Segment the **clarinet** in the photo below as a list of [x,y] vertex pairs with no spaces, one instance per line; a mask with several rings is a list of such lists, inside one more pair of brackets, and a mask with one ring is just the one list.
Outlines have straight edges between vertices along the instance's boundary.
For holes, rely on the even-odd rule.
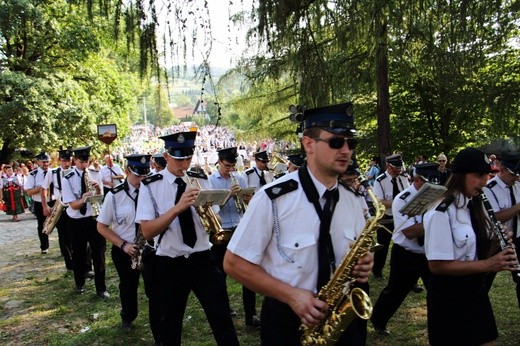
[[[504,234],[504,227],[501,222],[497,219],[494,211],[486,195],[481,191],[479,197],[483,203],[485,209],[493,225],[492,230],[494,232],[498,239],[502,250],[509,248],[514,249],[516,254],[516,249],[515,244],[507,240]],[[513,267],[517,270],[516,276],[520,277],[520,265],[517,259],[517,263]]]

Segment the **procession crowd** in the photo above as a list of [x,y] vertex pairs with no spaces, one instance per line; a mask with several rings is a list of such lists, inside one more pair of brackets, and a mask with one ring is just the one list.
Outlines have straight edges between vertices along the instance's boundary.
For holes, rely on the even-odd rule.
[[[520,152],[502,152],[489,157],[477,148],[464,148],[450,161],[442,152],[431,161],[423,155],[417,155],[413,164],[405,165],[402,153],[371,157],[365,170],[360,168],[354,152],[357,143],[350,103],[306,110],[303,114],[301,144],[268,139],[250,142],[237,141],[232,131],[224,127],[181,125],[153,131],[137,125],[121,145],[98,159],[88,146],[41,153],[26,163],[13,162],[2,166],[1,192],[2,209],[16,220],[29,206],[38,220],[37,232],[42,256],[49,252],[49,233],[56,227],[65,267],[74,273],[74,292],[86,294],[86,279],[92,276],[98,298],[111,299],[105,282],[107,241],[112,244],[110,254],[119,279],[121,329],[129,333],[138,314],[138,287],[142,278],[147,298],[150,327],[156,345],[181,345],[185,309],[192,291],[203,307],[217,345],[239,345],[226,285],[227,274],[241,283],[245,326],[260,329],[261,345],[311,345],[331,342],[340,345],[366,345],[367,321],[382,338],[392,333],[386,326],[410,292],[427,292],[428,336],[431,345],[494,345],[498,332],[488,294],[497,271],[511,271],[520,307],[520,267],[517,260],[520,236],[517,219],[520,212]],[[386,280],[386,286],[369,308],[369,279]],[[349,318],[354,305],[337,298],[337,291],[348,295],[367,310]],[[261,299],[261,310],[257,311],[257,299]],[[388,254],[390,267],[385,271]]]

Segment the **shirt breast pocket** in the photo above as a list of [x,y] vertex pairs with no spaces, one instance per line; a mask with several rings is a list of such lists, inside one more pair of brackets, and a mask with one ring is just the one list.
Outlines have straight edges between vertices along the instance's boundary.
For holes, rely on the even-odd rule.
[[[315,261],[317,253],[316,244],[316,240],[314,234],[308,233],[310,234],[296,234],[285,237],[281,243],[281,249],[285,254],[287,258],[291,260],[298,270],[299,272],[308,273],[312,271],[317,264],[318,263],[312,263]],[[292,267],[293,271],[294,267]]]
[[134,220],[134,209],[130,206],[121,206],[117,208],[116,213],[116,222],[118,225],[129,224],[133,222]]

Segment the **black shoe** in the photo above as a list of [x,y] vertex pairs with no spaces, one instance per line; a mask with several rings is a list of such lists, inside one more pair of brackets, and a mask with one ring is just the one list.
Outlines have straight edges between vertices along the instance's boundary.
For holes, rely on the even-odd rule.
[[390,334],[389,330],[385,328],[386,329],[382,329],[374,328],[375,331],[378,335],[383,336],[385,337],[390,335]]
[[97,294],[97,296],[103,299],[106,299],[110,297],[110,294],[106,291],[99,291],[95,294]]
[[378,279],[382,279],[384,278],[382,273],[378,272],[373,272],[373,274],[374,278]]
[[122,321],[121,326],[122,330],[125,332],[130,332],[132,328],[132,323],[127,321]]
[[41,254],[48,254],[49,250],[47,249],[43,249],[42,251],[41,249]]
[[254,327],[256,328],[261,326],[261,322],[259,318],[257,316],[254,316],[246,318],[245,323],[246,326]]
[[424,289],[421,285],[417,284],[416,284],[412,287],[412,291],[416,293],[420,293],[424,291]]
[[76,286],[75,291],[78,294],[82,294],[86,291],[85,290],[83,286]]
[[89,272],[85,272],[84,275],[85,279],[89,279],[94,278],[95,274],[93,271],[87,271]]

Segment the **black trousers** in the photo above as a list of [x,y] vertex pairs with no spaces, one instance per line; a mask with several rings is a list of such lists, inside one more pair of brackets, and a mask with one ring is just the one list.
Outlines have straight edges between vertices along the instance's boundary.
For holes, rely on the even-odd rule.
[[391,241],[392,235],[389,231],[394,231],[393,217],[385,215],[380,221],[383,221],[382,225],[388,229],[381,228],[383,227],[377,229],[377,242],[383,246],[382,248],[374,252],[374,260],[373,273],[377,276],[381,276],[385,265],[390,243]]
[[[49,239],[48,235],[43,233],[43,227],[46,217],[43,213],[43,210],[42,203],[40,202],[33,201],[34,205],[34,215],[36,216],[37,220],[37,231],[40,244],[40,249],[43,250],[47,250],[49,247]],[[54,202],[50,202],[49,205],[51,208]]]
[[398,309],[410,291],[417,282],[418,278],[421,277],[427,290],[431,274],[428,267],[428,262],[425,255],[414,253],[394,243],[391,253],[390,266],[390,273],[387,285],[381,292],[374,306],[371,320],[374,326],[378,329],[385,329],[388,322]]
[[112,259],[119,277],[119,289],[121,305],[121,310],[120,314],[122,321],[133,322],[136,318],[138,314],[138,291],[140,271],[131,268],[131,257],[118,247],[116,246],[112,246],[111,253]]
[[163,345],[181,345],[182,325],[185,310],[190,292],[193,291],[203,308],[211,328],[217,344],[223,346],[239,344],[235,329],[232,321],[229,300],[223,275],[218,269],[209,250],[202,252],[194,253],[187,258],[183,256],[172,258],[164,256],[157,256],[156,261],[159,280],[159,291],[161,304],[164,309],[162,323]]
[[[266,346],[301,346],[300,339],[302,335],[300,328],[301,322],[299,318],[288,305],[269,297],[265,297],[263,301],[261,316],[262,325],[261,326],[261,345]],[[367,328],[367,321],[356,317],[345,330],[335,345],[363,346],[366,344]],[[368,284],[358,285],[368,294]]]
[[73,270],[72,257],[72,247],[71,236],[69,235],[68,224],[70,218],[67,213],[65,208],[56,224],[56,228],[58,233],[58,236],[60,251],[64,259],[65,265],[68,270]]
[[[252,319],[256,314],[256,293],[253,291],[242,285],[242,298],[245,316],[245,320]],[[220,244],[212,246],[211,251],[216,262],[218,268],[223,274],[225,279],[227,277],[227,273],[225,273],[223,266],[223,262],[226,250],[227,250],[227,244]]]
[[92,217],[86,217],[77,219],[70,218],[69,222],[69,234],[71,235],[73,268],[76,287],[83,287],[85,283],[85,264],[87,260],[87,246],[90,245],[91,254],[95,275],[94,279],[95,283],[96,291],[101,292],[106,290],[105,277],[105,263],[106,241],[104,237],[97,231],[96,224],[96,220]]
[[162,341],[161,321],[162,317],[162,309],[159,292],[159,276],[157,273],[157,256],[155,256],[154,252],[149,252],[147,256],[143,256],[144,269],[142,271],[145,293],[148,299],[149,317],[150,326],[155,343],[159,345]]

